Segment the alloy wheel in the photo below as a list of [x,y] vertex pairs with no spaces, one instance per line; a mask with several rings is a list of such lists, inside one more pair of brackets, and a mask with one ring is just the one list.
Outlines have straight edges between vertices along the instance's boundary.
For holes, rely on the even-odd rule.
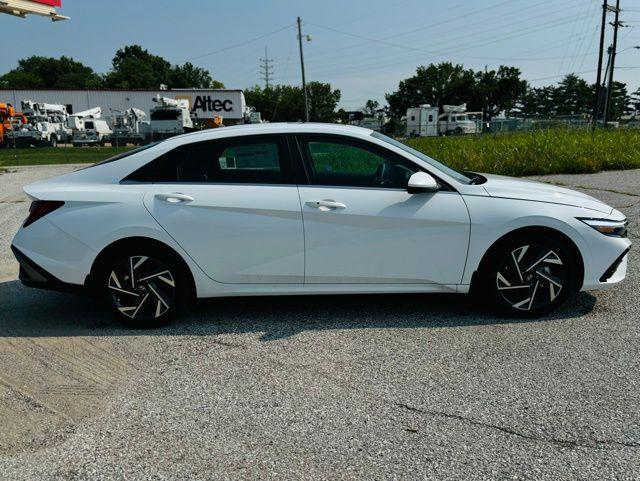
[[562,259],[556,250],[545,245],[527,244],[514,249],[505,257],[496,274],[496,286],[497,290],[504,300],[514,309],[524,311],[533,311],[545,308],[553,303],[564,289],[567,281],[566,269]]
[[167,313],[175,303],[176,291],[175,278],[170,269],[166,264],[156,259],[145,256],[131,256],[117,263],[111,272],[108,279],[108,288],[115,306],[120,313],[129,318],[137,320],[156,319]]

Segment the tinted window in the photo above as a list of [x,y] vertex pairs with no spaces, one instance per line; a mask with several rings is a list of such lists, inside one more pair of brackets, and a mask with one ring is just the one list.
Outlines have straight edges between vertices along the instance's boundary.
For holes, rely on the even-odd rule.
[[215,141],[194,143],[181,146],[165,154],[134,173],[125,180],[156,182],[221,183],[270,183],[274,184],[289,183],[291,179],[291,171],[286,146],[280,138],[262,138],[228,139]]
[[150,116],[152,120],[160,121],[167,120],[177,120],[180,116],[182,112],[175,110],[159,110],[152,112]]
[[345,139],[304,138],[302,143],[308,162],[312,184],[319,185],[390,188],[405,189],[412,174],[418,171],[416,166],[390,153],[362,143]]

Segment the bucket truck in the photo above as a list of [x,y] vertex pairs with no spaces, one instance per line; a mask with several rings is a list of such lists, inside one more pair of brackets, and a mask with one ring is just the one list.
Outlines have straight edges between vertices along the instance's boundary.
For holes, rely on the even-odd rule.
[[140,145],[145,142],[145,129],[150,124],[145,121],[146,117],[146,113],[140,109],[134,108],[130,108],[124,111],[120,111],[114,110],[113,123],[113,132],[110,138],[111,144],[116,146],[129,144]]
[[110,138],[112,131],[106,121],[101,119],[102,111],[100,107],[93,108],[70,115],[66,124],[73,130],[73,137],[72,142],[74,147],[78,147],[86,145],[104,145],[106,141]]
[[0,147],[9,146],[10,143],[7,137],[9,133],[27,123],[27,119],[24,114],[20,112],[16,112],[14,107],[10,104],[4,103],[0,103]]
[[71,136],[71,131],[66,125],[68,114],[65,106],[56,104],[38,103],[29,100],[25,100],[21,102],[23,113],[28,117],[28,122],[8,133],[7,136],[10,142],[16,145],[32,146],[45,146],[47,145],[55,147],[59,142],[67,142]]
[[146,138],[150,141],[163,139],[194,130],[194,125],[189,108],[189,102],[185,99],[174,99],[157,96],[152,100],[158,104],[150,110],[150,123],[146,132]]

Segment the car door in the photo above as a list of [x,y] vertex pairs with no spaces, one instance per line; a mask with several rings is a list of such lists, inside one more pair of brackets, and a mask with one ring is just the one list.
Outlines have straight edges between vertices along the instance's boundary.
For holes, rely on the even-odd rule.
[[301,211],[297,187],[292,177],[292,168],[286,138],[279,136],[245,136],[190,144],[175,148],[146,167],[154,183],[145,196],[145,206],[156,220],[213,280],[223,283],[302,283],[304,278],[304,244]]
[[409,177],[420,169],[416,164],[372,143],[341,136],[308,135],[297,137],[310,185],[301,185],[299,189],[303,212],[306,260],[305,283],[356,283],[459,284],[462,278],[468,246],[470,223],[466,206],[459,193],[445,185],[437,192],[410,194],[406,190]]

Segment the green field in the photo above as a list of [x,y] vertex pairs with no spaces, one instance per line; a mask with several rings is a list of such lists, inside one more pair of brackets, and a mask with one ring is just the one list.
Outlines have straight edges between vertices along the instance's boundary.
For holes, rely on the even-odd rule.
[[514,176],[537,175],[563,173],[590,173],[605,170],[640,168],[640,130],[598,130],[594,134],[584,131],[550,130],[521,133],[458,137],[438,137],[411,139],[407,141],[409,145],[457,169]]
[[[599,131],[593,134],[581,131],[547,130],[511,134],[453,137],[439,137],[412,139],[407,140],[408,144],[457,169],[517,176],[562,173],[588,173],[606,170],[640,168],[640,130],[621,130]],[[129,149],[124,147],[64,148],[51,148],[0,149],[0,166],[78,163],[91,163],[100,161]]]
[[95,163],[132,148],[122,147],[117,148],[111,147],[88,147],[84,148],[46,147],[44,148],[23,148],[19,149],[5,148],[0,149],[0,166],[40,165],[49,164],[90,163]]

